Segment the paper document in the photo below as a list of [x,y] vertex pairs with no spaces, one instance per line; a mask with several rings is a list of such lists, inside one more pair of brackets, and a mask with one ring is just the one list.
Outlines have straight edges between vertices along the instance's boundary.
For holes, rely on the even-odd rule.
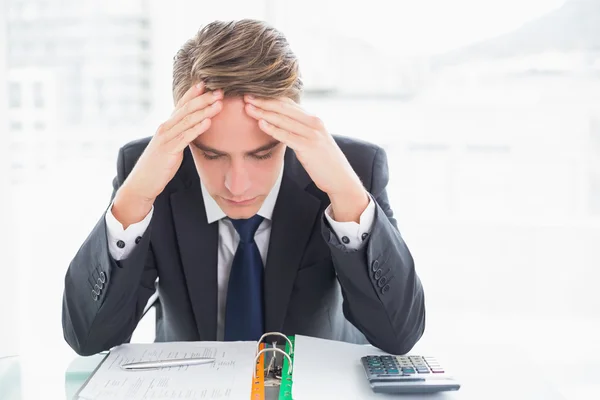
[[[224,399],[250,399],[255,354],[257,342],[173,342],[171,343],[137,344],[125,344],[113,349],[79,394],[77,398],[90,400],[109,399],[125,399],[129,400],[146,399]],[[186,358],[204,357],[217,359],[213,364],[166,367],[158,369],[127,371],[120,368],[122,364],[132,362]]]
[[[398,395],[374,393],[371,388],[360,360],[362,356],[387,354],[370,345],[361,345],[297,335],[295,335],[292,396],[294,400],[331,399],[358,400],[377,400],[394,398],[399,399]],[[427,395],[426,399],[449,399],[448,394],[439,394]],[[402,400],[423,399],[423,395],[401,395]]]

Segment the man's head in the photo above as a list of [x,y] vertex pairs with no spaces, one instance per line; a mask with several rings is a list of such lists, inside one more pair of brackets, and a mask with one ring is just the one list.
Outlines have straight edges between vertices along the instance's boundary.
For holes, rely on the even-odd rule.
[[222,89],[225,96],[221,112],[213,118],[210,128],[193,142],[190,147],[200,178],[210,194],[229,218],[248,218],[257,213],[274,184],[282,168],[285,146],[260,130],[256,120],[246,114],[242,96],[246,94],[269,98],[287,97],[299,102],[302,85],[299,73],[298,61],[283,34],[263,22],[254,20],[242,20],[230,22],[213,22],[204,27],[178,51],[174,59],[173,80],[173,94],[175,104],[193,84],[203,81],[207,90]]

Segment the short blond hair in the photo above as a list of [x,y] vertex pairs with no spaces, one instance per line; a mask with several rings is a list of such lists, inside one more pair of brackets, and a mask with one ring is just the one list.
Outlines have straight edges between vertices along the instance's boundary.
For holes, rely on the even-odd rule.
[[203,81],[208,90],[223,89],[225,96],[250,94],[266,98],[287,97],[299,102],[303,86],[299,70],[299,63],[287,40],[283,34],[263,21],[246,19],[237,21],[215,21],[201,28],[195,36],[188,40],[176,54],[173,63],[173,96],[175,104],[193,84]]

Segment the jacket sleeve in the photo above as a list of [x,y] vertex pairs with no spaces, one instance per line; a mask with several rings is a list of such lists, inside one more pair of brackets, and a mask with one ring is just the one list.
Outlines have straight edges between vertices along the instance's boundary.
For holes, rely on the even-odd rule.
[[[64,337],[74,351],[81,355],[91,355],[121,344],[128,342],[141,317],[147,301],[154,292],[157,273],[150,241],[152,221],[131,254],[125,260],[115,261],[110,255],[107,237],[105,214],[103,214],[71,262],[66,273],[63,297],[62,320]],[[118,155],[117,174],[113,181],[113,191],[110,203],[129,172],[125,170],[125,149],[121,148]]]
[[389,203],[386,188],[389,178],[387,159],[384,150],[380,148],[376,151],[373,163],[371,185],[369,192],[375,202],[375,218],[366,244],[357,250],[348,250],[322,218],[322,232],[331,250],[334,265],[342,290],[344,301],[343,308],[346,319],[362,332],[371,344],[387,352],[394,354],[407,354],[423,334],[425,326],[425,309],[423,288],[415,270],[414,261],[406,244],[400,234]]

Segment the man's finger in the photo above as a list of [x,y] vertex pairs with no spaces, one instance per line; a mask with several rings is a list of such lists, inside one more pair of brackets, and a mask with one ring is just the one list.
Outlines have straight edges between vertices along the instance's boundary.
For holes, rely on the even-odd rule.
[[169,151],[173,154],[177,154],[181,152],[194,140],[200,135],[208,130],[211,124],[211,118],[205,118],[200,123],[181,133],[174,139],[170,143],[171,146]]
[[193,98],[200,95],[200,94],[204,93],[205,87],[205,86],[204,82],[200,82],[191,86],[186,92],[179,100],[176,105],[176,109],[180,108],[181,106],[189,101]]
[[301,136],[293,134],[287,131],[277,127],[269,123],[266,120],[262,119],[259,122],[259,126],[262,131],[296,151],[302,150],[305,146],[307,139]]
[[[221,99],[223,95],[222,91],[206,92],[200,96],[192,98],[192,99],[176,110],[169,120],[163,125],[163,129],[167,132],[172,129],[190,114],[207,107],[213,104],[217,101]],[[179,133],[180,131],[174,133]],[[173,136],[172,134],[168,136]]]
[[183,132],[184,132],[205,120],[213,117],[219,113],[222,109],[222,101],[216,101],[211,105],[200,109],[183,117],[173,128],[166,132],[163,138],[167,141],[174,140]]
[[243,100],[261,109],[278,113],[284,115],[302,123],[312,128],[317,129],[322,128],[322,124],[317,117],[310,115],[294,102],[283,101],[278,99],[263,99],[247,95],[245,95]]
[[308,138],[315,136],[316,132],[314,129],[284,115],[273,112],[260,109],[248,103],[245,107],[248,115],[258,120],[263,119],[275,126],[292,133],[298,135]]

